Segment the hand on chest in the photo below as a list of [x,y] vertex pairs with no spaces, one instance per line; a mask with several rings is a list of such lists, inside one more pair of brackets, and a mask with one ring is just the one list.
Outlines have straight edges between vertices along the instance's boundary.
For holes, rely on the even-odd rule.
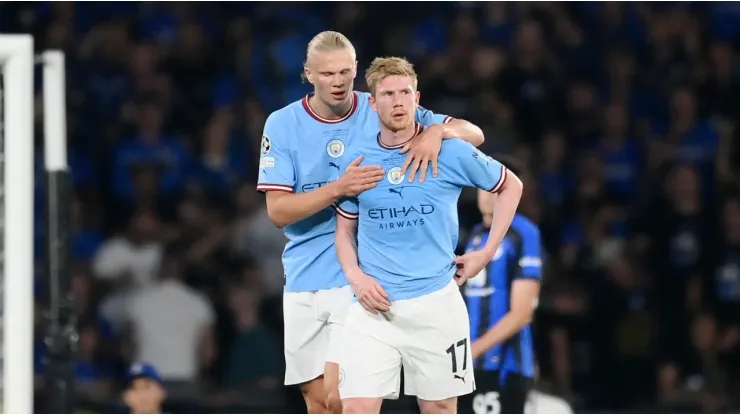
[[363,165],[380,165],[386,173],[383,179],[378,183],[376,187],[359,195],[359,203],[371,208],[388,205],[407,205],[417,203],[434,202],[439,191],[440,181],[428,175],[424,183],[419,183],[417,179],[413,182],[408,182],[408,177],[402,169],[406,156],[396,152],[390,155],[385,155],[381,157],[367,157]]

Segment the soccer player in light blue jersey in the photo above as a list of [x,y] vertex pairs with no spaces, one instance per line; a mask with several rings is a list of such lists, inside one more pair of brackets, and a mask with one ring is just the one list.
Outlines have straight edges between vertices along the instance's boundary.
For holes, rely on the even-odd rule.
[[[339,265],[334,247],[335,213],[331,206],[341,197],[356,195],[375,186],[385,173],[379,165],[360,166],[360,156],[347,167],[339,168],[339,161],[353,142],[366,138],[380,129],[378,119],[370,105],[368,93],[352,91],[356,71],[355,51],[348,39],[338,32],[321,32],[308,44],[304,76],[314,87],[314,93],[271,114],[266,122],[262,139],[259,169],[258,190],[265,192],[268,213],[273,222],[283,229],[289,240],[282,255],[285,277],[284,298],[286,385],[300,384],[309,413],[339,412],[341,408],[337,386],[339,382],[338,352],[339,332],[347,309],[352,301],[352,291]],[[483,142],[482,132],[475,125],[418,108],[414,118],[429,129],[409,144],[405,167],[410,166],[409,177],[420,171],[419,181],[425,179],[428,164],[433,164],[432,174],[436,173],[438,155],[444,138],[461,137],[477,145]]]
[[[337,207],[336,247],[340,263],[358,300],[348,310],[340,356],[341,376],[340,392],[344,413],[379,413],[383,398],[398,398],[400,386],[400,367],[404,369],[406,394],[417,396],[422,413],[456,413],[457,397],[474,391],[474,381],[467,309],[457,286],[470,276],[474,276],[491,260],[513,219],[522,191],[522,183],[498,162],[486,156],[470,144],[458,139],[445,140],[439,156],[439,175],[421,183],[410,181],[403,171],[404,157],[398,150],[425,130],[413,117],[418,105],[417,78],[412,65],[402,58],[376,58],[367,71],[366,80],[372,95],[371,103],[376,110],[381,124],[380,132],[353,143],[341,160],[340,167],[349,166],[358,154],[364,155],[364,164],[379,164],[387,174],[377,186],[352,198],[344,198]],[[454,255],[458,237],[457,201],[463,187],[476,187],[496,194],[495,214],[487,245],[459,257]]]

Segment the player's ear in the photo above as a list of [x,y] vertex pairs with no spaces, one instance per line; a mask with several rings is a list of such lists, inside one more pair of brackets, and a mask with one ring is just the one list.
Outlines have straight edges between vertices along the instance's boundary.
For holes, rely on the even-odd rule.
[[376,103],[375,99],[373,94],[371,94],[369,98],[369,102],[371,106],[372,109],[376,112],[377,112]]
[[420,102],[420,92],[418,91],[417,90],[415,96],[416,94],[415,101],[416,105],[418,106]]
[[356,78],[357,74],[358,61],[356,59],[355,63],[355,67],[353,69],[353,75],[352,77],[353,79]]
[[304,66],[304,77],[309,83],[313,84],[313,79],[312,74],[310,70],[307,66]]

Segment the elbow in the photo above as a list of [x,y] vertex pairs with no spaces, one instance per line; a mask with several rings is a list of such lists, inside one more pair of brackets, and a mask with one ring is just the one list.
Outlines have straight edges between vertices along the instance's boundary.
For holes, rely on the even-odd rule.
[[534,315],[534,309],[530,309],[532,310],[529,310],[525,313],[523,313],[520,321],[522,327],[529,325],[532,323]]
[[468,138],[467,139],[470,143],[476,147],[480,147],[485,141],[484,133],[481,128],[474,124],[469,122],[465,122],[467,125],[467,134]]
[[281,217],[280,213],[275,209],[270,209],[269,204],[268,206],[268,216],[271,221],[276,227],[281,229],[288,225],[290,224]]
[[530,309],[526,310],[522,310],[515,312],[516,321],[515,319],[517,330],[520,330],[526,326],[532,323],[534,315],[534,309]]
[[485,137],[483,132],[481,128],[475,125],[472,125],[473,129],[474,129],[474,133],[473,137],[476,144],[474,145],[477,147],[481,146],[485,141]]

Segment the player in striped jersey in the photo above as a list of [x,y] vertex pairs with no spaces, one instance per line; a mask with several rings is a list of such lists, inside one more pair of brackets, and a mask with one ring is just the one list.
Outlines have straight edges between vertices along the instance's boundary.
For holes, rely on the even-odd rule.
[[[541,277],[540,233],[537,225],[520,213],[517,213],[501,245],[488,266],[472,279],[468,280],[463,290],[469,313],[471,336],[477,391],[460,400],[461,413],[523,413],[526,399],[534,383],[534,349],[531,322],[538,299]],[[485,244],[492,219],[491,208],[495,196],[479,191],[478,202],[484,220],[474,230],[466,251],[474,251]],[[507,169],[519,175],[525,174],[516,162],[504,157],[496,157]],[[526,174],[521,178],[526,181]]]

